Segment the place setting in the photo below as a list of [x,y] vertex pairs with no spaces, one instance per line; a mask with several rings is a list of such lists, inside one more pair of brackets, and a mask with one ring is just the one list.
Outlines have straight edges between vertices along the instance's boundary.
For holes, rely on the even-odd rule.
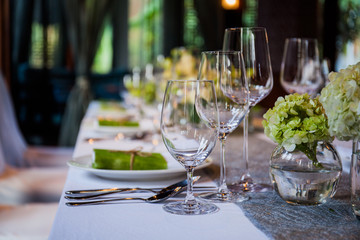
[[177,1],[155,0],[98,1],[88,0],[44,0],[38,1],[2,0],[0,7],[0,239],[47,239],[51,240],[130,239],[182,240],[186,239],[307,240],[355,240],[360,238],[360,0],[259,1],[255,0],[189,0]]
[[[231,28],[225,30],[223,50],[204,51],[201,55],[197,79],[177,80],[168,80],[159,112],[151,117],[157,116],[159,124],[151,134],[158,134],[160,139],[156,144],[142,139],[119,139],[95,142],[87,145],[91,151],[89,155],[77,157],[68,162],[69,166],[82,170],[100,178],[129,182],[132,186],[128,188],[116,189],[89,190],[83,189],[81,193],[102,192],[95,197],[127,193],[127,197],[114,197],[94,200],[93,204],[130,200],[139,200],[147,203],[164,202],[163,209],[167,212],[179,215],[201,215],[219,212],[221,204],[234,203],[240,206],[264,193],[275,193],[290,206],[324,205],[335,195],[342,173],[342,162],[339,154],[331,143],[334,139],[333,120],[328,105],[329,87],[324,87],[321,93],[309,95],[307,90],[302,91],[299,86],[292,88],[300,91],[279,98],[275,103],[263,116],[264,135],[278,145],[263,160],[269,162],[268,174],[271,184],[256,182],[249,168],[248,141],[248,116],[251,109],[269,94],[273,86],[273,79],[266,32],[266,28]],[[242,162],[245,167],[235,180],[227,180],[227,161],[225,149],[227,137],[239,127],[243,123]],[[116,109],[118,115],[97,116],[97,126],[108,127],[108,132],[127,134],[128,129],[133,128],[134,134],[139,134],[140,123],[122,109]],[[198,191],[197,180],[193,180],[195,170],[205,169],[215,163],[211,154],[218,143],[220,152],[217,162],[220,166],[216,189]],[[134,183],[138,181],[168,180],[187,175],[186,180],[152,191],[155,195],[144,198],[137,194],[139,190]],[[67,190],[65,197],[74,201],[65,203],[69,206],[87,205],[92,203],[77,201],[85,199],[85,194],[76,197]],[[285,42],[283,70],[291,66],[288,60],[291,39]],[[166,202],[186,188],[185,201]],[[315,60],[311,66],[319,66]],[[320,79],[313,82],[319,86]],[[140,109],[146,109],[148,105],[143,105]],[[349,140],[351,136],[347,136],[342,139]],[[142,111],[142,119],[147,118]],[[309,74],[304,72],[303,79]],[[338,140],[343,138],[337,134]],[[306,71],[311,71],[304,65]]]
[[[68,209],[94,209],[108,212],[112,205],[123,209],[140,207],[149,214],[158,213],[165,218],[170,215],[187,216],[197,216],[206,215],[209,220],[217,216],[225,217],[230,209],[238,213],[237,219],[254,222],[257,228],[275,238],[281,237],[283,233],[272,229],[274,217],[280,224],[287,225],[287,216],[303,216],[301,220],[292,221],[292,225],[283,229],[286,234],[304,226],[313,232],[326,225],[322,223],[317,228],[313,228],[323,216],[333,228],[329,233],[338,231],[334,224],[341,218],[343,229],[352,229],[358,224],[356,220],[359,216],[358,203],[358,150],[356,120],[355,90],[351,91],[352,76],[357,76],[360,68],[358,64],[328,75],[329,84],[321,72],[316,41],[309,39],[286,39],[285,43],[280,77],[282,86],[289,92],[279,98],[260,117],[262,127],[254,134],[249,131],[249,119],[254,110],[272,91],[274,84],[266,28],[256,27],[252,28],[229,28],[224,31],[223,49],[203,51],[198,59],[196,79],[166,79],[166,89],[158,89],[162,99],[157,96],[151,101],[140,98],[145,94],[145,85],[138,86],[136,93],[128,81],[126,86],[136,95],[128,99],[126,105],[109,105],[99,102],[93,102],[82,125],[73,159],[67,163],[76,174],[72,183],[64,189],[61,203]],[[305,51],[295,59],[292,51],[297,47],[297,52]],[[302,220],[308,216],[313,216],[313,220],[306,222]],[[346,141],[346,147],[340,147],[340,141]],[[75,184],[81,180],[89,184]],[[349,148],[349,141],[353,141],[352,149]]]

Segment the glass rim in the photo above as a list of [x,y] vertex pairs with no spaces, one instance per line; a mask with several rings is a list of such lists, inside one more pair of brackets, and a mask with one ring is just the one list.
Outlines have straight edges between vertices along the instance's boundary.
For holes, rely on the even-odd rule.
[[259,30],[264,31],[266,32],[266,28],[264,27],[233,27],[229,28],[226,28],[225,31],[235,31],[248,30],[261,31]]
[[202,51],[201,54],[217,54],[221,55],[228,54],[240,54],[238,53],[242,54],[243,52],[244,51],[236,50],[211,50],[207,51]]
[[284,40],[286,41],[300,41],[298,42],[305,41],[309,41],[318,42],[317,38],[312,38],[304,37],[306,38],[300,37],[289,37]]
[[203,79],[172,79],[168,80],[168,82],[213,82],[213,80]]

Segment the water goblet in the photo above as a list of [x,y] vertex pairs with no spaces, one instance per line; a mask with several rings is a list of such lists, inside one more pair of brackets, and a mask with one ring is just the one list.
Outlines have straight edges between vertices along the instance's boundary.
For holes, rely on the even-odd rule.
[[289,93],[297,93],[302,94],[307,93],[314,98],[319,91],[324,86],[325,82],[324,76],[322,74],[317,40],[309,38],[286,38],[285,43],[280,74],[280,82],[283,88]]
[[[220,175],[219,186],[216,192],[210,193],[206,193],[199,195],[203,199],[210,200],[216,202],[240,202],[248,199],[248,197],[241,193],[232,193],[227,187],[226,174],[225,145],[228,135],[236,129],[244,118],[248,110],[248,86],[245,75],[244,65],[241,52],[237,51],[208,51],[202,52],[202,56],[199,70],[198,79],[203,80],[213,80],[214,82],[219,113],[219,130],[220,152]],[[223,93],[221,89],[221,82],[236,82],[239,87],[238,95],[239,93],[242,97],[237,103]]]
[[209,156],[216,144],[218,135],[219,123],[218,109],[216,102],[216,96],[213,81],[183,80],[169,80],[167,84],[162,107],[160,127],[163,141],[170,154],[186,169],[188,184],[186,197],[184,202],[175,202],[164,205],[163,209],[168,212],[181,215],[199,215],[211,213],[218,211],[218,207],[211,203],[201,202],[195,199],[193,192],[193,184],[192,180],[194,168],[202,163]]
[[[243,27],[239,28],[229,28],[225,29],[223,45],[223,50],[241,51],[243,55],[249,89],[249,105],[250,109],[262,100],[271,92],[273,85],[273,77],[266,29],[262,27]],[[243,156],[245,164],[245,172],[242,176],[240,182],[232,184],[232,188],[252,192],[265,191],[269,190],[271,186],[254,182],[249,170],[248,145],[248,113],[243,122],[244,143],[243,148]],[[223,89],[227,91],[226,95],[231,96],[234,94],[232,98],[236,103],[239,99],[236,94],[236,89],[232,89],[232,86],[237,86],[230,81],[226,83],[230,85]]]

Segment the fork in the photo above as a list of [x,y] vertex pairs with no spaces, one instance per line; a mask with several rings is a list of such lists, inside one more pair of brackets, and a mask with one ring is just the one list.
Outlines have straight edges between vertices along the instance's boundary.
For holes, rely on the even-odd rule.
[[83,201],[67,202],[66,205],[69,206],[92,205],[95,205],[112,202],[116,201],[133,200],[139,200],[151,203],[155,203],[163,201],[171,197],[176,195],[181,192],[181,190],[185,188],[185,186],[177,186],[179,187],[162,192],[160,192],[148,198],[141,198],[137,197],[133,198],[113,198],[97,200],[87,201]]

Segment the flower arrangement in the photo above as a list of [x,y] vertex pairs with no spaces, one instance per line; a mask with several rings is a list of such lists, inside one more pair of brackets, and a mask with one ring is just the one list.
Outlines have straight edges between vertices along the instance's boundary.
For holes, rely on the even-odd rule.
[[324,109],[318,98],[313,99],[307,94],[300,95],[296,93],[278,98],[273,108],[268,110],[264,115],[263,125],[265,134],[271,139],[282,146],[288,151],[292,151],[297,150],[301,151],[312,161],[314,166],[321,167],[321,164],[317,161],[316,154],[317,141],[332,141],[332,138],[329,132],[329,128],[326,114]]
[[198,73],[199,57],[191,49],[187,49],[183,47],[178,48],[171,49],[171,57],[165,59],[163,66],[164,68],[164,79],[196,79]]
[[330,72],[329,77],[330,82],[321,92],[320,101],[324,107],[329,121],[329,130],[330,134],[336,137],[340,140],[360,140],[360,62],[356,64],[348,66],[346,69],[343,69],[338,72]]

